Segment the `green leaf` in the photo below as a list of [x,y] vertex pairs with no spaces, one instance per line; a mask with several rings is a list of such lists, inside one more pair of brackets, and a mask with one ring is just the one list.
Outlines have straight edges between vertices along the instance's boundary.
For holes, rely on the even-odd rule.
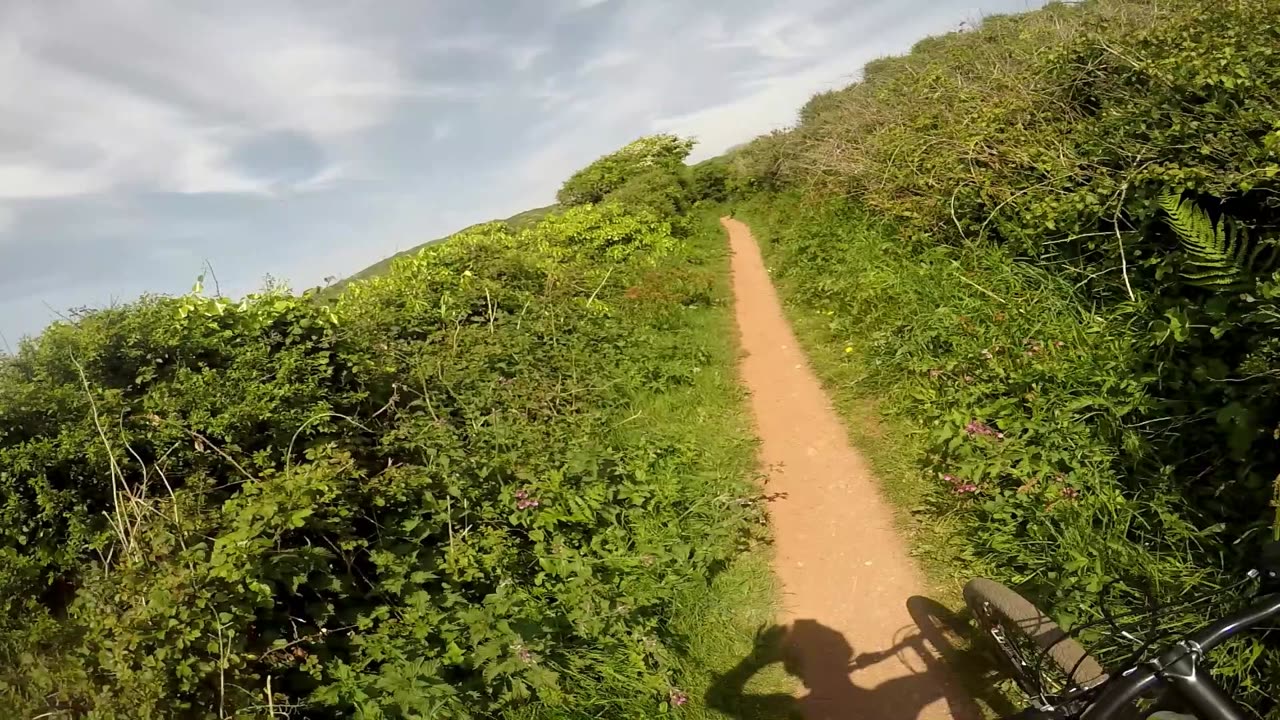
[[[1245,290],[1255,285],[1254,275],[1258,257],[1263,249],[1262,243],[1251,243],[1246,229],[1225,217],[1216,222],[1190,198],[1183,198],[1180,193],[1166,192],[1159,197],[1159,204],[1166,214],[1166,219],[1181,241],[1188,260],[1188,269],[1182,274],[1191,284],[1221,292]],[[1274,253],[1263,266],[1268,267],[1274,264]]]

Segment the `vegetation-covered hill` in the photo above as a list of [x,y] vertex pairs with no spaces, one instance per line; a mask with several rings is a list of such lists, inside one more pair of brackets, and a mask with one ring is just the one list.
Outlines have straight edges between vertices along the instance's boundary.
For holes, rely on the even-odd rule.
[[[397,259],[416,255],[429,246],[449,238],[431,240],[404,251],[399,252],[349,276],[325,288],[325,295],[333,296],[351,282],[369,278],[386,273]],[[524,211],[503,220],[491,221],[506,226],[509,230],[517,232],[531,227],[556,209],[554,205]],[[491,223],[480,223],[480,224],[466,228],[455,235],[460,235]]]

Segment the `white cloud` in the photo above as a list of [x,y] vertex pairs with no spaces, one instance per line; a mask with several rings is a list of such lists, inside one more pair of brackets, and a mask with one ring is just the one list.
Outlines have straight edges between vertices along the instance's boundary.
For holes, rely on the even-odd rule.
[[722,18],[707,28],[711,49],[748,49],[754,51],[764,58],[775,60],[790,60],[808,57],[824,47],[831,38],[830,33],[822,29],[794,7],[791,14],[777,14],[769,15],[740,24],[726,24]]
[[6,163],[0,166],[0,199],[36,199],[86,194],[100,191],[109,185],[108,179],[93,170],[71,171],[46,166],[33,162]]
[[796,121],[799,108],[813,95],[822,91],[845,86],[857,78],[849,71],[862,63],[851,64],[852,60],[843,58],[816,65],[787,77],[758,79],[747,83],[752,91],[733,100],[687,113],[658,119],[653,124],[653,131],[674,133],[697,138],[699,143],[693,156],[695,160],[713,157],[733,146],[765,132],[790,126]]
[[296,183],[287,189],[296,192],[311,192],[330,188],[339,181],[347,177],[347,171],[341,166],[333,165],[325,168],[311,177]]
[[511,38],[496,32],[484,32],[467,31],[463,32],[452,32],[431,37],[430,42],[425,44],[421,51],[436,55],[443,55],[457,52],[482,54],[500,51],[512,42]]
[[299,133],[325,146],[379,125],[402,95],[426,91],[405,81],[398,67],[388,57],[354,43],[335,28],[320,27],[306,16],[263,12],[219,17],[158,2],[105,2],[89,4],[16,4],[0,13],[0,180],[0,197],[19,198],[74,196],[130,188],[191,193],[263,193],[269,186],[232,162],[234,146],[258,133],[285,130]]
[[577,70],[578,76],[583,76],[598,72],[608,71],[623,67],[638,60],[638,57],[634,51],[611,47],[584,62]]
[[171,165],[158,169],[153,179],[158,185],[163,184],[164,189],[185,194],[220,193],[264,193],[269,185],[246,174],[235,171],[226,161],[226,150],[214,144],[205,142],[192,142],[181,148]]
[[455,85],[425,81],[392,84],[362,81],[358,81],[347,85],[331,86],[328,90],[332,97],[354,106],[366,104],[385,108],[372,116],[368,123],[332,132],[325,132],[316,127],[307,127],[303,122],[286,122],[273,126],[277,129],[305,129],[309,136],[322,139],[334,139],[355,134],[375,127],[386,117],[388,109],[404,101],[422,100],[427,101],[472,102],[493,96],[494,89],[481,84]]
[[509,52],[512,59],[512,66],[518,72],[523,72],[529,70],[538,59],[548,53],[549,49],[546,45],[527,45],[529,46],[516,47],[512,48]]
[[457,33],[443,33],[424,38],[418,51],[438,57],[442,56],[457,55],[492,56],[505,58],[515,72],[524,72],[532,68],[536,61],[548,55],[553,49],[550,45],[525,38],[518,38],[494,32],[478,31],[468,31]]

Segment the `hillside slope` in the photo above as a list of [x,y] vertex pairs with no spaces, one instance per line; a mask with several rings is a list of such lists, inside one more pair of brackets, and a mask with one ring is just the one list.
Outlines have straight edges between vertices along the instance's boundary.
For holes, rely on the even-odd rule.
[[416,254],[426,248],[449,238],[494,223],[500,224],[512,231],[518,231],[530,228],[559,206],[553,205],[527,210],[502,220],[495,220],[470,226],[448,236],[431,240],[390,256],[328,286],[325,290],[327,294],[335,294],[352,282],[385,274],[396,260]]
[[[949,537],[924,532],[929,556],[948,555],[956,575],[982,572],[1020,586],[1108,660],[1123,660],[1133,649],[1096,625],[1107,616],[1134,615],[1129,630],[1140,637],[1191,625],[1239,603],[1239,588],[1197,608],[1150,621],[1143,611],[1235,584],[1256,563],[1261,543],[1276,535],[1276,479],[1280,469],[1280,275],[1272,255],[1280,237],[1280,26],[1258,20],[1280,14],[1278,0],[1205,3],[1188,0],[1092,0],[988,19],[978,28],[921,41],[910,55],[874,61],[856,85],[816,96],[802,108],[795,128],[765,136],[716,161],[758,237],[802,339],[854,424],[873,402],[886,419],[885,460],[917,515]],[[1215,676],[1261,715],[1275,711],[1280,691],[1280,648],[1274,638],[1252,636],[1215,658]]]

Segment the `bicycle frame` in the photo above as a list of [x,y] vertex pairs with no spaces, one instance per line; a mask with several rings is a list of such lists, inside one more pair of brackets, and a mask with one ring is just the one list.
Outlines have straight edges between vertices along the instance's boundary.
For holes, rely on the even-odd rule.
[[1121,673],[1104,687],[1100,695],[1080,716],[1080,720],[1110,720],[1120,717],[1138,697],[1163,684],[1184,701],[1200,720],[1247,720],[1246,715],[1212,680],[1198,664],[1204,655],[1232,636],[1280,614],[1280,592],[1260,597],[1251,605],[1238,613],[1208,625],[1155,657]]

